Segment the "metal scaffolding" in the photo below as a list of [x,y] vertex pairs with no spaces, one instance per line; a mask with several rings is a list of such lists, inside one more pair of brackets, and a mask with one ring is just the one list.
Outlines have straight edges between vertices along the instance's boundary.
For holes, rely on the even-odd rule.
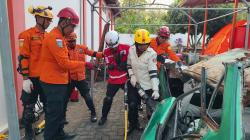
[[2,66],[3,78],[3,91],[5,96],[8,124],[9,132],[8,130],[9,135],[8,139],[11,140],[20,140],[19,124],[18,119],[17,110],[16,93],[14,81],[13,71],[13,67],[11,51],[10,37],[9,28],[9,24],[7,10],[7,1],[3,0],[5,1],[0,1],[0,51],[1,63],[3,67]]
[[[197,50],[198,39],[197,41],[198,26],[201,24],[205,24],[203,23],[208,22],[215,20],[240,12],[247,11],[248,15],[247,19],[247,23],[246,30],[249,30],[250,20],[250,6],[246,0],[242,0],[246,7],[240,8],[211,8],[213,7],[207,8],[209,7],[203,8],[193,8],[177,7],[173,7],[170,5],[158,3],[154,3],[157,1],[155,0],[151,3],[132,5],[128,7],[124,7],[106,6],[95,6],[96,4],[99,0],[94,0],[93,4],[88,0],[87,0],[91,7],[91,47],[93,50],[94,30],[93,20],[94,12],[95,12],[100,16],[105,23],[110,23],[111,19],[115,19],[119,14],[128,10],[156,10],[179,10],[185,14],[193,23],[173,24],[139,24],[141,23],[120,24],[118,25],[126,26],[160,26],[164,25],[173,26],[194,26],[195,30],[194,39],[195,37],[194,53],[196,56]],[[233,10],[230,13],[213,18],[198,22],[190,15],[186,12],[188,10]],[[107,22],[101,14],[96,10],[96,8],[111,9],[121,9],[121,11],[112,16]],[[92,69],[91,74],[91,95],[93,96],[94,73]],[[247,49],[248,45],[248,40],[249,32],[246,32],[245,41],[245,49]],[[163,7],[149,7],[151,6],[165,6]],[[110,24],[112,25],[116,25],[118,24]],[[147,7],[142,7],[144,6],[149,6]]]

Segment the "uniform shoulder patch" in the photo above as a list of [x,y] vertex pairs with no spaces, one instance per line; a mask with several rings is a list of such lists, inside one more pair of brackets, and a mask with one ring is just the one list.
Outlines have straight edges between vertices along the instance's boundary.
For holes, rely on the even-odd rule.
[[56,42],[59,48],[62,48],[63,47],[62,40],[63,39],[56,39]]
[[23,47],[24,43],[24,39],[19,39],[19,47]]

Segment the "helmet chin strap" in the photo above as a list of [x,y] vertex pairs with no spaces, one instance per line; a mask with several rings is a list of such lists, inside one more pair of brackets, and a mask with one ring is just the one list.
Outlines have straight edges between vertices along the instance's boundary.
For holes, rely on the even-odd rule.
[[69,22],[71,21],[67,19],[65,22],[68,24],[64,26],[63,26],[59,24],[60,27],[62,31],[63,36],[65,36],[65,31],[64,31],[66,27],[70,26]]
[[35,19],[36,19],[36,24],[37,24],[45,31],[46,30],[45,23],[45,18],[42,18],[43,20],[42,24],[38,22],[37,16]]

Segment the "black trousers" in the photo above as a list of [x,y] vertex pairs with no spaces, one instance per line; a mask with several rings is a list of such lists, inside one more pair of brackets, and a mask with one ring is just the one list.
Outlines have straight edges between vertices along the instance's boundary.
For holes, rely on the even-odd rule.
[[107,116],[111,108],[113,100],[113,98],[116,94],[117,92],[120,88],[124,90],[124,84],[108,84],[107,87],[106,95],[103,101],[102,113],[102,117],[105,118],[107,118]]
[[96,115],[95,107],[93,101],[93,100],[89,93],[90,88],[89,87],[87,82],[86,81],[86,80],[77,81],[75,80],[70,80],[72,81],[68,84],[67,95],[65,97],[65,102],[64,115],[66,118],[66,113],[67,107],[69,100],[72,90],[76,87],[80,92],[81,95],[84,99],[86,104],[91,112],[92,115]]
[[50,84],[42,82],[41,83],[42,87],[44,92],[46,96],[46,102],[47,108],[45,117],[45,121],[44,140],[54,140],[59,134],[63,132],[63,128],[64,126],[63,122],[64,110],[64,100],[66,95],[67,89],[68,84]]
[[27,93],[24,91],[22,91],[21,98],[20,98],[23,104],[24,109],[23,113],[23,117],[22,120],[26,129],[32,129],[32,124],[35,120],[35,116],[34,112],[35,108],[35,105],[38,99],[38,95],[39,96],[39,100],[43,103],[43,108],[45,112],[46,110],[46,100],[45,95],[42,88],[38,77],[36,78],[30,78],[32,77],[28,78],[32,81],[33,85],[33,91],[32,89],[31,93]]
[[[141,98],[142,99],[139,94],[137,88],[133,87],[129,81],[128,83],[128,104],[129,108],[128,117],[130,125],[137,125],[139,123],[138,118],[138,106],[141,102]],[[150,98],[153,92],[153,90],[149,89],[151,90],[145,90],[145,93],[149,95]]]

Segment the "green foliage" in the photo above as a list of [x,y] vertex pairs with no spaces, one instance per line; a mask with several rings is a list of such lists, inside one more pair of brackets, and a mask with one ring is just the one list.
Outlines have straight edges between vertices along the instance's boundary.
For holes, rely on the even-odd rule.
[[[140,28],[144,28],[148,30],[149,30],[150,33],[155,33],[156,31],[159,27],[155,26],[145,26],[149,24],[155,24],[160,25],[164,23],[163,17],[165,16],[166,12],[162,10],[160,11],[140,9],[131,9],[121,13],[121,17],[116,19],[116,24],[115,28],[118,32],[123,33],[131,33],[133,34],[136,29]],[[125,0],[121,1],[121,6],[132,6],[146,3],[146,0]],[[146,24],[144,26],[138,25],[140,26],[134,25],[118,25],[121,24]]]
[[[223,17],[215,20],[209,21],[207,23],[207,34],[209,40],[216,32],[217,32],[223,27],[228,24],[232,22],[232,19],[233,15],[228,15],[230,16]],[[188,24],[188,17],[182,12],[178,10],[171,10],[173,11],[169,11],[164,17],[165,22],[173,24],[184,23]],[[227,14],[233,11],[234,10],[208,10],[208,20],[220,16]],[[201,22],[205,20],[205,15],[204,17],[205,11],[206,10],[192,10],[192,16],[197,23]],[[172,26],[171,28],[171,32],[174,33],[186,33],[188,30],[188,26]],[[233,6],[232,2],[231,4],[227,4],[211,5],[208,7],[216,7],[220,8],[225,7],[223,8],[228,7],[232,8]],[[200,23],[198,26],[198,30],[197,32],[203,36],[203,29],[204,23]],[[191,33],[191,43],[193,42],[194,36],[195,31],[194,26],[191,26],[190,35]],[[246,19],[246,14],[240,13],[238,13],[238,15],[237,20],[244,19]],[[176,2],[171,6],[176,7],[178,4],[178,2]],[[187,10],[183,10],[187,13],[189,13],[189,11]],[[239,3],[239,7],[242,7],[241,3],[240,5]]]

